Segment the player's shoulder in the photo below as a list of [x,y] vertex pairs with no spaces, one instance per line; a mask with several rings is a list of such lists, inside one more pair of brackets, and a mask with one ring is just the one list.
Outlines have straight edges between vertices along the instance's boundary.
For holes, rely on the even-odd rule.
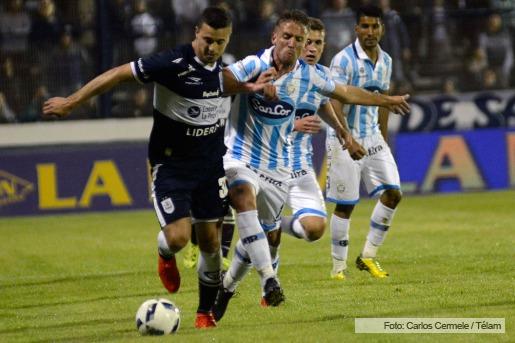
[[381,49],[381,53],[383,61],[387,66],[391,66],[392,64],[392,59],[390,55],[384,50]]
[[333,58],[331,64],[331,66],[335,65],[340,65],[349,63],[349,61],[355,57],[355,53],[354,48],[352,44],[350,44],[344,48],[337,53]]
[[317,71],[318,72],[323,75],[329,75],[330,73],[330,69],[326,66],[317,63],[314,67]]

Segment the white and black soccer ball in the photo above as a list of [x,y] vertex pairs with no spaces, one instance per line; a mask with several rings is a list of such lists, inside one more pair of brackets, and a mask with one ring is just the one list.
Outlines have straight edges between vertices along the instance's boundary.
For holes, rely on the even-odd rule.
[[139,332],[144,335],[159,335],[172,334],[178,331],[180,324],[180,310],[174,303],[164,298],[158,299],[151,299],[144,302],[139,308],[136,314],[136,326]]

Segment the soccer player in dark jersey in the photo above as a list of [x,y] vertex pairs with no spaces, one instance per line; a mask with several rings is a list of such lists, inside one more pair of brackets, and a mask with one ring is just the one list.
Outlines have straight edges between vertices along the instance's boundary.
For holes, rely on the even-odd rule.
[[175,255],[190,241],[192,217],[197,224],[197,235],[200,252],[198,271],[199,283],[199,303],[195,325],[198,329],[216,326],[211,310],[220,282],[220,267],[221,263],[219,233],[222,218],[226,212],[227,189],[222,159],[226,149],[224,145],[224,126],[230,110],[231,101],[228,93],[261,91],[268,81],[265,73],[258,83],[238,83],[221,76],[221,57],[229,41],[232,30],[231,18],[225,10],[210,6],[203,13],[195,28],[195,38],[191,44],[184,45],[116,67],[98,76],[72,95],[65,98],[52,98],[45,102],[43,109],[44,115],[66,116],[76,107],[94,96],[106,92],[123,81],[154,82],[154,95],[153,126],[150,136],[148,151],[152,172],[152,195],[154,206],[161,228],[158,237],[158,270],[162,283],[170,293],[178,292],[180,284],[180,275],[176,265]]

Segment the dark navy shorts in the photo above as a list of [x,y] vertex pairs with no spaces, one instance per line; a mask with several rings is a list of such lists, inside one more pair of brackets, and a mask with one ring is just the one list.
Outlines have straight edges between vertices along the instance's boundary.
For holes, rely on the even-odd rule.
[[162,227],[181,218],[190,217],[196,221],[216,221],[224,216],[227,212],[228,203],[227,196],[227,186],[224,169],[222,163],[206,169],[198,169],[182,168],[165,164],[157,164],[152,169],[152,195],[155,210],[161,226]]

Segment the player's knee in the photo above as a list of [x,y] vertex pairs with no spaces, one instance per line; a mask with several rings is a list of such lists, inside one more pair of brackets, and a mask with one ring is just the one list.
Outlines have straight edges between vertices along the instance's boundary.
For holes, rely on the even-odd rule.
[[275,230],[267,232],[267,238],[269,245],[276,247],[280,245],[281,231],[279,230]]
[[191,233],[191,229],[188,221],[187,225],[182,225],[184,224],[179,222],[180,221],[169,224],[162,229],[165,235],[166,241],[168,245],[171,250],[177,252],[187,245],[190,239]]
[[230,189],[229,194],[231,205],[237,212],[242,212],[256,209],[256,201],[255,196],[252,190],[250,185],[245,184],[241,185],[235,186]]
[[304,228],[306,235],[307,240],[312,242],[320,239],[323,235],[325,228],[326,224],[324,218],[316,217],[306,217],[301,219],[301,223]]
[[334,213],[338,217],[347,219],[350,218],[354,208],[354,205],[351,205],[337,204],[335,208]]
[[386,206],[393,209],[394,208],[398,205],[402,198],[402,194],[400,190],[394,189],[389,189],[391,190],[386,190],[381,197],[381,202]]

